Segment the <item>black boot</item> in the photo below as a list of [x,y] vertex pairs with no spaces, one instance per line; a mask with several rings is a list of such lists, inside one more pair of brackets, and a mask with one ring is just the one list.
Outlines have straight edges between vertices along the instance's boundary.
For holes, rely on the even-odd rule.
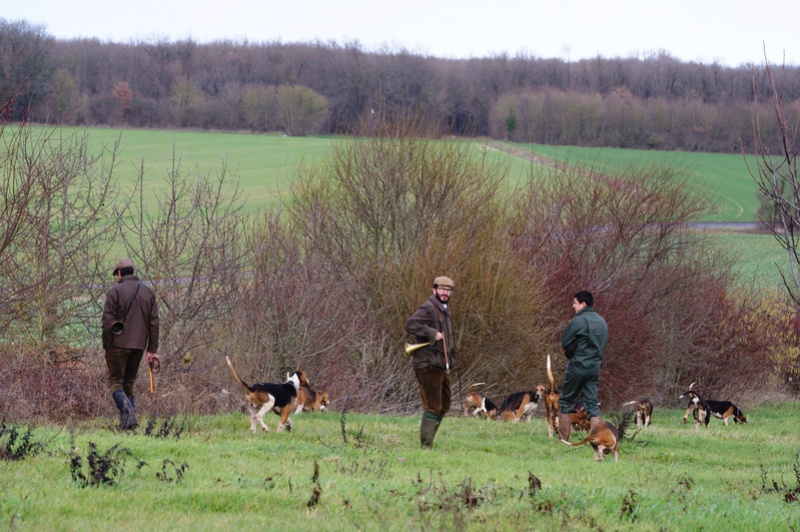
[[135,416],[135,400],[133,395],[127,395],[126,395],[131,406],[130,419],[132,423],[131,429],[134,429],[138,427],[138,422]]
[[123,390],[117,390],[111,394],[120,413],[120,430],[130,430],[135,429],[138,425],[132,406],[127,396]]

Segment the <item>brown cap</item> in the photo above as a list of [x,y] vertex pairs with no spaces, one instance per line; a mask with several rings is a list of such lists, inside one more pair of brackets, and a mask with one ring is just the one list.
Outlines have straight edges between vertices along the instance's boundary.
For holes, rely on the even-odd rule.
[[118,271],[125,268],[134,268],[134,262],[129,258],[123,258],[118,261],[114,267],[112,272],[114,275]]
[[434,288],[439,287],[445,287],[454,288],[454,282],[448,277],[444,276],[440,276],[435,279],[433,284]]

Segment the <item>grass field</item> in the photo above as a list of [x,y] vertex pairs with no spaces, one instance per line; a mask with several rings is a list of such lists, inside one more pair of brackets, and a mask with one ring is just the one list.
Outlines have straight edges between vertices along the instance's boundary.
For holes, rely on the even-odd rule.
[[[103,145],[111,145],[120,137],[122,146],[118,175],[122,184],[132,182],[144,161],[146,192],[151,193],[159,188],[172,165],[173,148],[182,165],[182,172],[213,174],[220,171],[225,161],[228,172],[239,176],[243,197],[251,208],[276,206],[282,197],[287,198],[293,181],[302,165],[322,164],[330,154],[334,143],[344,141],[333,137],[287,137],[275,134],[265,134],[115,129],[105,128],[64,128],[66,133],[88,134],[90,151],[98,153]],[[668,152],[512,144],[514,148],[553,159],[564,160],[576,165],[623,170],[630,165],[670,164],[681,168],[691,175],[712,208],[702,221],[733,222],[753,222],[758,205],[754,184],[741,155]],[[781,287],[775,264],[786,265],[786,256],[771,236],[733,232],[717,231],[710,235],[714,243],[731,252],[737,261],[736,272],[745,285],[754,280],[758,285]],[[497,157],[509,164],[509,187],[527,179],[534,168],[528,158],[511,156],[499,150],[485,151],[488,157]],[[484,138],[474,142],[477,151],[487,144]]]
[[[184,431],[166,429],[164,437],[146,436],[142,427],[133,435],[109,430],[114,420],[102,419],[70,428],[36,427],[31,441],[43,444],[42,452],[17,461],[0,460],[0,527],[10,530],[145,530],[291,529],[310,530],[554,530],[558,529],[649,530],[796,530],[800,524],[800,449],[796,436],[800,429],[800,402],[746,409],[748,424],[726,426],[714,418],[707,429],[680,424],[683,409],[655,410],[653,425],[622,444],[620,461],[593,462],[591,447],[570,448],[549,438],[543,418],[516,424],[471,418],[446,417],[431,452],[419,449],[419,418],[337,413],[295,415],[293,432],[275,433],[276,416],[265,417],[272,431],[250,435],[248,415],[242,413],[187,419]],[[92,479],[88,461],[94,444],[98,464],[113,462],[118,468],[110,483],[93,486],[72,477],[72,470]],[[167,420],[158,420],[152,433],[156,435]],[[571,441],[578,441],[583,433],[575,432]]]
[[[120,140],[121,151],[117,175],[123,185],[133,181],[143,164],[146,190],[152,192],[161,186],[173,165],[173,152],[181,164],[181,175],[205,174],[216,175],[226,163],[228,173],[237,176],[248,205],[268,208],[277,205],[281,198],[288,198],[291,184],[303,167],[322,164],[329,158],[335,143],[347,141],[342,137],[289,137],[277,134],[265,134],[116,129],[100,128],[61,128],[67,134],[88,135],[90,153],[100,153],[104,146],[108,147]],[[481,143],[473,142],[476,155],[485,155],[490,161],[508,163],[510,170],[509,184],[513,186],[530,175],[530,162],[495,151],[481,152]]]
[[778,268],[786,272],[790,271],[787,252],[781,248],[772,235],[767,234],[739,233],[716,231],[706,234],[712,243],[730,254],[735,261],[734,272],[735,277],[744,285],[754,285],[761,288],[771,288],[780,292],[784,291]]
[[[121,139],[122,152],[119,158],[118,176],[123,184],[133,179],[143,162],[145,173],[145,182],[149,189],[157,188],[172,167],[173,151],[180,161],[183,172],[211,174],[221,171],[224,162],[228,172],[237,175],[248,202],[262,206],[273,206],[281,196],[285,197],[300,167],[325,161],[335,143],[344,141],[336,137],[288,137],[276,134],[231,133],[93,128],[61,128],[62,133],[88,134],[90,153],[99,153],[101,148]],[[758,205],[755,186],[741,155],[674,152],[508,144],[521,151],[582,166],[622,171],[629,166],[667,164],[685,171],[707,200],[711,209],[701,220],[723,222],[754,221]],[[486,153],[486,157],[496,157],[509,165],[509,182],[512,186],[529,177],[533,167],[527,158],[515,157],[498,150],[483,150],[487,139],[478,139],[473,142],[477,153]]]
[[[569,162],[578,166],[604,168],[623,170],[630,166],[662,164],[681,169],[691,176],[691,182],[697,186],[702,197],[706,198],[711,210],[700,219],[703,221],[730,222],[748,222],[757,220],[756,215],[759,206],[756,194],[757,189],[741,154],[716,154],[689,152],[669,152],[646,150],[630,150],[602,148],[563,147],[539,145],[529,145],[527,148],[546,157]],[[748,162],[755,170],[755,158],[749,156]]]
[[241,188],[249,204],[267,207],[275,206],[282,195],[286,195],[299,167],[304,164],[313,164],[322,161],[330,149],[332,139],[323,137],[307,138],[290,137],[274,134],[222,133],[149,130],[121,130],[97,128],[81,129],[65,129],[69,131],[88,134],[90,152],[97,154],[103,145],[110,146],[119,138],[122,150],[117,174],[121,183],[131,182],[137,175],[140,167],[144,162],[146,188],[152,190],[157,189],[173,166],[173,153],[181,163],[181,175],[205,174],[215,176],[226,164],[228,173],[239,177]]

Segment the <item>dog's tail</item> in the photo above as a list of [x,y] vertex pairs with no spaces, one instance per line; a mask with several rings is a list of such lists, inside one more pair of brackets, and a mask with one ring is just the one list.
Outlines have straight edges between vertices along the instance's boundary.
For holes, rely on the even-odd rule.
[[554,378],[551,367],[551,359],[549,353],[547,356],[547,373],[550,385],[549,395],[550,393],[551,395],[555,393]]
[[230,368],[234,376],[239,383],[244,387],[246,391],[251,392],[252,390],[249,385],[244,382],[239,376],[234,367],[232,362],[227,354],[226,357],[227,364]]
[[472,393],[474,387],[480,386],[486,384],[483,382],[479,382],[477,383],[473,383],[468,386],[468,393]]
[[587,437],[582,440],[581,441],[572,443],[573,442],[566,441],[562,439],[560,441],[565,444],[572,447],[578,447],[586,444],[590,442],[594,435],[590,433]]

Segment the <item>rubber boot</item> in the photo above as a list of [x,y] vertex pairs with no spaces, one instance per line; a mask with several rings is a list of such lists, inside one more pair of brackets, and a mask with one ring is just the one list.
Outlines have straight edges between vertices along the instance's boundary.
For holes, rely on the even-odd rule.
[[602,417],[600,416],[593,416],[592,418],[591,416],[589,420],[590,424],[590,431],[596,427],[597,426],[603,423]]
[[130,430],[138,426],[133,410],[133,408],[127,396],[123,390],[118,390],[113,392],[112,396],[120,413],[120,430]]
[[432,449],[434,440],[438,426],[438,420],[436,416],[427,412],[425,412],[422,417],[420,429],[420,441],[422,449]]
[[558,430],[559,438],[563,441],[568,442],[570,437],[571,431],[571,414],[566,414],[558,413]]
[[437,417],[436,424],[436,428],[434,432],[434,437],[438,432],[439,428],[443,419],[446,415],[444,413],[440,413]]
[[126,394],[128,399],[131,406],[131,411],[130,416],[132,423],[131,429],[134,429],[138,427],[138,422],[135,416],[135,400],[133,395],[128,395]]

